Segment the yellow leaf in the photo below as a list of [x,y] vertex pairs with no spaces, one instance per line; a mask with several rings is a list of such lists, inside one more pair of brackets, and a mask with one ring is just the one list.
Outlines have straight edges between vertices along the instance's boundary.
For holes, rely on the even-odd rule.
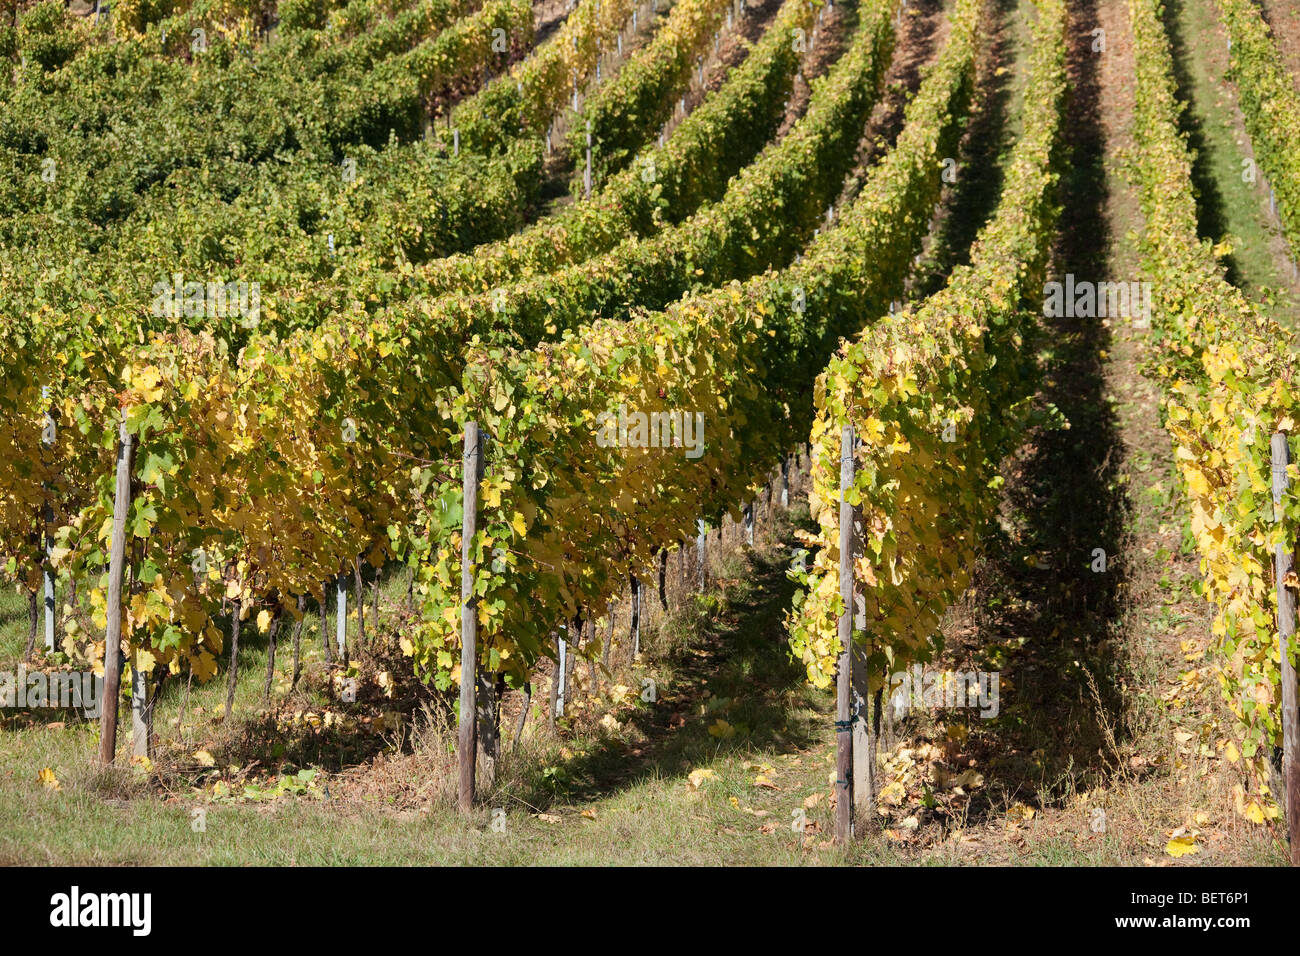
[[1256,824],[1260,824],[1264,823],[1265,817],[1264,811],[1258,802],[1251,800],[1244,808],[1242,815],[1251,822]]
[[720,739],[727,739],[735,736],[736,733],[735,728],[722,718],[718,718],[707,730],[710,735]]
[[271,612],[264,608],[258,615],[256,621],[259,633],[266,633],[272,617]]
[[200,749],[193,754],[194,758],[198,761],[201,766],[208,767],[213,767],[215,764],[215,760],[212,754],[205,749]]
[[692,789],[698,789],[702,785],[704,781],[716,778],[716,773],[711,769],[704,768],[691,771],[687,778]]
[[38,772],[38,780],[47,788],[57,791],[61,791],[62,787],[51,768],[45,767]]
[[898,805],[902,803],[905,797],[905,790],[903,785],[898,781],[892,781],[881,790],[879,797],[880,804],[894,805]]
[[527,528],[522,513],[516,511],[513,516],[511,522],[511,526],[518,535],[522,537],[526,535]]
[[1200,852],[1200,847],[1195,845],[1195,835],[1182,835],[1169,840],[1166,846],[1166,852],[1176,858]]
[[156,665],[157,661],[156,657],[152,652],[142,649],[137,649],[135,653],[135,659],[134,666],[139,668],[141,673],[152,673]]

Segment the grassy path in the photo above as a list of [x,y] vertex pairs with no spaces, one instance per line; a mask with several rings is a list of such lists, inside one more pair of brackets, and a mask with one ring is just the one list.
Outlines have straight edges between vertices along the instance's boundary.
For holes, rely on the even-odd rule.
[[1165,7],[1165,22],[1172,44],[1180,96],[1191,105],[1183,115],[1183,127],[1196,154],[1193,173],[1197,189],[1202,236],[1231,249],[1225,258],[1229,279],[1254,300],[1268,303],[1283,323],[1293,326],[1300,317],[1300,283],[1276,216],[1269,209],[1269,190],[1260,173],[1251,183],[1242,162],[1254,159],[1233,85],[1225,78],[1228,67],[1227,35],[1219,21],[1214,0],[1169,0]]
[[[1070,426],[1028,435],[1008,474],[1001,539],[991,543],[974,585],[944,625],[947,648],[939,667],[1000,671],[1002,706],[996,719],[982,721],[966,711],[907,716],[888,762],[884,832],[906,860],[950,863],[1166,865],[1164,844],[1181,827],[1194,834],[1199,852],[1182,859],[1183,865],[1282,862],[1274,834],[1235,815],[1231,790],[1236,777],[1223,755],[1218,688],[1202,657],[1209,630],[1209,608],[1193,593],[1198,561],[1186,546],[1184,515],[1154,389],[1139,373],[1146,333],[1124,320],[1046,319],[1039,344],[1045,377],[1039,403],[1059,409]],[[1126,281],[1140,278],[1132,234],[1142,225],[1134,193],[1123,175],[1125,151],[1131,150],[1132,46],[1125,0],[1080,0],[1073,11],[1071,160],[1062,192],[1066,210],[1053,272],[1090,281]],[[1091,49],[1097,28],[1105,30],[1105,52]]]

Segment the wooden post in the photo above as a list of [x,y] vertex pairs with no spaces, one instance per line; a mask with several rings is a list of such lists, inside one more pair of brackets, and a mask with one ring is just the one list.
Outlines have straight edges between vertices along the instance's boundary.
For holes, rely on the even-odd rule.
[[347,577],[345,571],[340,571],[336,579],[336,641],[339,658],[346,666],[347,662],[346,627],[347,603]]
[[698,588],[702,593],[705,587],[706,577],[705,567],[706,563],[706,525],[702,518],[697,520],[697,542],[696,546],[698,570]]
[[472,421],[466,424],[463,459],[463,484],[464,492],[461,565],[462,571],[461,667],[458,753],[458,804],[461,812],[468,813],[472,808],[475,795],[476,739],[477,608],[478,602],[474,594],[474,577],[472,546],[477,527],[477,504],[479,483],[483,469],[483,442],[477,423]]
[[45,551],[45,565],[43,573],[44,597],[44,632],[46,648],[51,654],[55,649],[55,583],[52,565],[53,537],[50,530],[53,522],[53,511],[47,501],[45,508],[46,533],[44,541]]
[[225,707],[225,719],[229,719],[233,708],[233,704],[237,686],[239,641],[242,626],[243,600],[241,596],[233,602],[233,607],[231,625],[231,645],[227,695]]
[[299,616],[295,624],[293,651],[293,663],[291,683],[291,690],[295,689],[301,673],[301,637],[305,622],[306,595],[298,595],[297,602]]
[[333,662],[332,647],[328,634],[328,589],[327,584],[323,582],[320,600],[320,613],[321,635],[325,662],[327,666],[332,666]]
[[[52,563],[52,554],[54,543],[52,531],[54,512],[48,496],[50,489],[48,483],[42,486],[47,495],[43,507],[45,560],[43,571],[44,601],[44,633],[47,652],[52,653],[55,649],[55,587]],[[42,444],[45,449],[52,448],[55,442],[57,425],[52,405],[48,410],[44,429],[42,435]]]
[[[554,712],[557,717],[563,717],[566,699],[568,668],[567,639],[563,636],[558,636],[558,657],[555,689],[555,705]],[[567,625],[561,625],[561,634],[567,634]]]
[[788,509],[789,505],[789,467],[790,463],[788,458],[783,458],[781,465],[781,479],[782,483],[780,500],[783,509]]
[[[549,707],[548,726],[554,731],[559,710],[559,697],[563,671],[562,664],[563,659],[562,646],[557,656],[557,666],[550,682],[549,695]],[[557,635],[557,641],[562,645],[562,639]]]
[[639,650],[640,614],[641,607],[640,586],[639,580],[634,573],[630,578],[630,596],[631,608],[630,641],[631,645],[630,660],[634,663]]
[[836,744],[836,818],[835,841],[843,846],[852,840],[853,799],[852,786],[853,764],[851,704],[853,588],[853,507],[845,499],[846,492],[852,487],[854,478],[853,426],[847,422],[842,429],[840,482],[841,500],[839,512],[840,532],[839,550],[840,590],[843,609],[838,621],[838,635],[841,646],[837,670]]
[[[1289,645],[1295,633],[1296,613],[1295,593],[1285,583],[1285,578],[1294,568],[1294,541],[1275,545],[1275,578],[1277,590],[1279,645],[1281,671],[1283,748],[1283,772],[1292,865],[1300,865],[1300,767],[1297,763],[1297,737],[1300,726],[1298,719],[1296,671],[1292,663]],[[1284,497],[1289,485],[1286,469],[1289,462],[1289,449],[1286,433],[1274,432],[1271,441],[1272,463],[1272,486],[1275,521],[1281,521]]]
[[659,552],[658,573],[658,589],[661,607],[663,611],[668,611],[668,604],[666,598],[666,588],[667,566],[668,559],[666,549],[661,548]]
[[111,764],[115,758],[118,711],[121,680],[122,588],[126,551],[126,522],[130,507],[131,490],[130,485],[133,455],[133,437],[127,430],[124,414],[119,426],[113,520],[110,543],[110,553],[106,607],[106,635],[104,661],[104,688],[102,694],[100,760],[105,765]]
[[744,528],[746,544],[752,546],[754,542],[755,509],[756,501],[745,506],[743,514]]

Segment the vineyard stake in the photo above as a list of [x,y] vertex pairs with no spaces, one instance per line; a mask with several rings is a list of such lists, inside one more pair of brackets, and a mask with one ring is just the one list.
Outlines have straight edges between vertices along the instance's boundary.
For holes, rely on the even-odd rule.
[[475,793],[476,733],[477,599],[474,595],[474,575],[472,559],[472,544],[477,528],[477,512],[479,484],[483,469],[483,441],[477,422],[471,421],[466,424],[463,460],[463,480],[464,496],[461,559],[462,580],[461,595],[462,601],[461,634],[462,638],[458,754],[458,804],[461,812],[467,813],[472,809]]
[[[47,494],[44,504],[43,515],[45,526],[44,542],[45,560],[43,571],[44,599],[44,631],[47,651],[51,653],[55,650],[55,587],[52,563],[52,554],[54,543],[51,531],[54,519],[54,512],[48,496],[49,484],[44,482],[43,489]],[[47,449],[54,445],[56,424],[53,405],[47,412],[47,421],[42,437],[42,446]]]
[[344,571],[340,571],[336,580],[336,642],[339,656],[346,666],[347,660],[346,631],[347,599],[347,576]]
[[854,482],[854,428],[847,422],[842,429],[840,483],[841,497],[839,513],[840,532],[839,551],[840,593],[843,609],[838,621],[838,635],[841,646],[837,667],[836,748],[836,816],[835,841],[843,846],[852,840],[853,799],[852,786],[853,766],[851,704],[851,659],[853,596],[853,506],[845,499]]
[[291,684],[291,690],[295,688],[300,676],[301,652],[301,636],[305,623],[306,595],[299,595],[297,599],[297,606],[300,614],[294,628],[293,664]]
[[231,624],[231,646],[227,693],[225,708],[225,719],[229,719],[232,711],[238,676],[238,663],[239,641],[241,633],[243,606],[242,596],[233,602],[233,610]]
[[661,606],[664,611],[668,611],[668,604],[666,598],[666,586],[667,566],[668,558],[666,549],[661,548],[659,552],[658,587],[660,602]]
[[[556,688],[557,686],[555,715],[562,717],[564,713],[564,708],[567,688],[566,684],[567,674],[567,640],[561,636],[558,640],[558,663],[556,679]],[[567,634],[567,625],[561,625],[561,629]]]
[[332,649],[328,633],[328,590],[327,583],[322,583],[322,589],[320,593],[320,613],[321,635],[326,666],[332,666],[333,662]]
[[789,458],[783,458],[781,465],[781,478],[782,484],[780,501],[783,509],[788,509],[789,503]]
[[54,517],[53,510],[47,500],[44,509],[46,532],[44,541],[45,549],[45,567],[43,573],[44,595],[44,633],[47,650],[52,653],[55,648],[55,584],[52,566],[53,537],[50,532]]
[[[1294,543],[1287,542],[1275,545],[1275,577],[1277,592],[1279,644],[1281,671],[1283,742],[1283,769],[1291,860],[1293,865],[1300,865],[1300,767],[1297,763],[1297,733],[1300,729],[1297,712],[1297,695],[1296,672],[1291,660],[1289,646],[1295,633],[1296,605],[1294,592],[1285,583],[1285,577],[1292,572],[1294,564]],[[1289,480],[1285,470],[1290,460],[1287,434],[1275,431],[1271,439],[1274,521],[1282,521],[1283,495],[1289,490]]]
[[640,615],[641,605],[641,592],[639,579],[634,575],[630,575],[631,619],[631,659],[634,663],[639,650]]
[[104,664],[104,687],[101,699],[101,725],[100,762],[106,765],[113,763],[116,749],[117,722],[121,679],[122,583],[126,549],[126,522],[130,506],[133,439],[127,428],[124,412],[119,427],[114,504],[106,603],[106,634]]
[[360,555],[354,561],[354,571],[356,598],[359,628],[359,635],[358,644],[359,648],[364,648],[367,642],[365,619],[365,601],[364,584],[361,570]]
[[706,527],[703,518],[697,520],[697,545],[698,581],[699,591],[703,591],[705,587],[706,536]]

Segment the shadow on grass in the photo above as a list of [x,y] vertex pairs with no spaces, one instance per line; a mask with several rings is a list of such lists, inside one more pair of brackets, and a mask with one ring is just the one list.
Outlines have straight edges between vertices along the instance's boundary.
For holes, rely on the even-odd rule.
[[[1180,129],[1186,135],[1192,158],[1191,176],[1196,196],[1199,238],[1217,242],[1228,233],[1228,223],[1224,197],[1214,173],[1209,149],[1195,105],[1195,83],[1190,71],[1190,53],[1183,33],[1182,20],[1183,0],[1165,0],[1163,7],[1163,24],[1170,42],[1177,96],[1190,107],[1182,111],[1179,120]],[[1228,281],[1234,285],[1240,285],[1243,279],[1240,265],[1230,252],[1222,258]]]
[[[1001,529],[993,534],[971,590],[956,614],[955,665],[1000,673],[1000,712],[994,719],[973,719],[965,754],[988,771],[988,788],[973,793],[965,821],[975,825],[1002,811],[1009,802],[1050,803],[1092,786],[1105,776],[1123,729],[1124,705],[1120,685],[1126,664],[1118,633],[1127,570],[1118,562],[1129,507],[1119,478],[1124,452],[1116,417],[1106,400],[1105,357],[1112,335],[1096,318],[1043,318],[1037,344],[1044,357],[1038,404],[1056,406],[1069,422],[1069,429],[1043,428],[1031,434],[1003,470],[1007,478]],[[1053,259],[1053,271],[1096,282],[1107,279],[1109,234],[1106,216],[1107,189],[1097,56],[1090,51],[1091,30],[1097,23],[1095,0],[1073,3],[1069,66],[1072,92],[1063,146],[1067,154],[1061,188],[1064,213]],[[971,712],[941,713],[939,720],[969,721]],[[1098,548],[1108,557],[1105,572],[1093,570]]]
[[1015,63],[1016,36],[1009,22],[1017,0],[990,0],[994,21],[1002,26],[993,39],[978,81],[974,108],[963,139],[958,160],[959,176],[934,232],[934,242],[926,254],[923,271],[917,275],[911,294],[918,299],[928,297],[942,289],[953,269],[969,262],[971,247],[980,229],[993,213],[999,199],[1004,175],[1003,156],[1007,146],[1007,106],[1011,95],[1014,72],[1010,67],[998,75],[999,68]]
[[[658,686],[658,702],[641,707],[625,722],[632,734],[606,737],[597,747],[569,761],[563,769],[568,780],[557,797],[576,802],[592,800],[632,788],[647,778],[680,777],[726,753],[792,753],[820,742],[829,726],[831,702],[807,687],[805,671],[789,654],[783,621],[796,587],[787,577],[787,552],[775,549],[767,553],[755,551],[729,579],[724,594],[698,596],[666,625],[666,641],[673,645],[655,664],[671,677]],[[541,806],[554,801],[558,795],[539,780],[535,790],[521,795],[528,803]],[[708,732],[719,716],[741,732],[722,740]]]

